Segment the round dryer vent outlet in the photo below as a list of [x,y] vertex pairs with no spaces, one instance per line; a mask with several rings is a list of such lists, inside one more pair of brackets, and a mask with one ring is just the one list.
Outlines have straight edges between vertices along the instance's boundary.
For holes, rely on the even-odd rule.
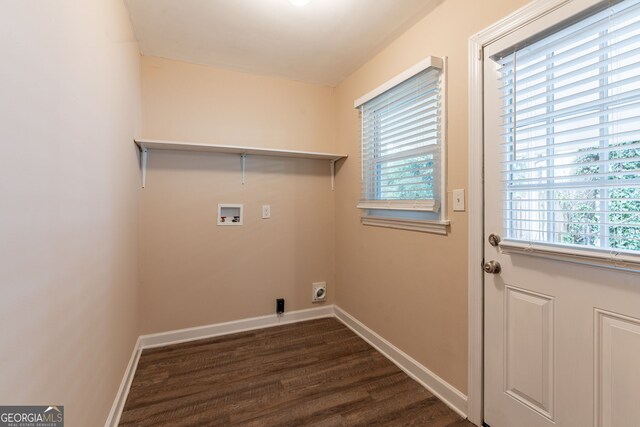
[[312,302],[319,302],[326,301],[326,296],[327,292],[326,287],[326,282],[320,282],[316,283],[312,283]]

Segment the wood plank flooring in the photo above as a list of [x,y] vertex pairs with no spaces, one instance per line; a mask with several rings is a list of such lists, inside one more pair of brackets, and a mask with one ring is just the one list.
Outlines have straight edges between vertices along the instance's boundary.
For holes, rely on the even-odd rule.
[[119,426],[375,426],[472,426],[394,365],[336,319],[327,318],[207,339],[143,351],[132,383]]

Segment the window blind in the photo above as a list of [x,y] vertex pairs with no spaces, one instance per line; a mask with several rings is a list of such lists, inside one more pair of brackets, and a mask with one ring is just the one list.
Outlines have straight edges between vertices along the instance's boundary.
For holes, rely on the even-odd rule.
[[503,126],[502,133],[503,216],[505,233],[509,238],[527,241],[587,246],[615,250],[640,250],[640,0],[627,0],[610,7],[499,59]]
[[437,212],[440,193],[440,169],[442,122],[441,70],[437,68],[428,68],[370,100],[360,106],[362,125],[362,181],[361,208],[379,208],[399,210],[420,210]]

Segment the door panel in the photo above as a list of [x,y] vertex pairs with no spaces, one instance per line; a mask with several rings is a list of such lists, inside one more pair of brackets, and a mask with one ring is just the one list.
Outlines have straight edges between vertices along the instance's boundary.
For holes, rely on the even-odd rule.
[[505,393],[546,417],[553,420],[554,370],[554,341],[553,337],[554,327],[554,299],[550,297],[505,285],[505,319],[504,323],[505,351]]
[[600,310],[596,310],[596,366],[596,409],[597,425],[604,427],[620,427],[629,425],[629,419],[640,423],[640,372],[637,368],[640,351],[640,320]]
[[[539,257],[534,253],[505,253],[485,240],[484,258],[499,262],[502,268],[499,274],[485,274],[484,289],[484,422],[493,427],[619,427],[640,426],[640,273],[625,271]],[[594,4],[586,1],[572,1],[513,33],[496,41],[485,49],[483,61],[484,83],[484,235],[503,234],[502,115],[500,100],[500,74],[492,56],[537,34]]]

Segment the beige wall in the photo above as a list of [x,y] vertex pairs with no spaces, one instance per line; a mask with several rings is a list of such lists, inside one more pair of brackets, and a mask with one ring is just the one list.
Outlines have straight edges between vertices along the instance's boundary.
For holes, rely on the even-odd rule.
[[[352,101],[429,55],[449,56],[449,83],[448,200],[452,189],[467,187],[467,38],[521,6],[525,0],[447,0],[334,89],[158,58],[143,58],[143,136],[153,138],[324,151],[347,152],[351,157],[338,165],[336,192],[330,192],[325,162],[249,157],[247,185],[241,186],[238,156],[151,152],[149,163],[149,184],[141,198],[141,320],[143,333],[200,325],[271,313],[275,297],[286,297],[288,310],[312,307],[309,298],[311,281],[328,280],[330,302],[335,302],[464,393],[467,385],[467,214],[449,211],[452,227],[448,236],[361,226],[357,206],[360,189],[359,151],[359,118]],[[215,226],[216,207],[218,202],[245,203],[245,226],[237,228]],[[260,220],[260,204],[272,205],[273,219]]]
[[[140,230],[141,234],[141,284],[140,292],[142,333],[147,333],[208,324],[274,313],[276,297],[285,297],[287,311],[311,308],[311,282],[328,281],[329,304],[334,296],[334,197],[330,187],[328,161],[271,158],[248,156],[246,184],[241,184],[240,157],[235,155],[151,151],[149,157],[148,184],[141,194]],[[143,62],[143,136],[153,138],[323,151],[332,150],[335,139],[332,88],[155,58],[144,57]],[[217,203],[243,203],[245,210],[244,226],[216,226]],[[261,220],[261,204],[271,205],[272,219]]]
[[[336,88],[338,150],[352,156],[339,169],[336,185],[336,264],[337,304],[464,393],[467,387],[467,213],[451,211],[451,189],[467,188],[467,44],[470,36],[525,4],[525,0],[447,0],[433,11]],[[362,226],[359,221],[360,212],[356,207],[360,192],[359,147],[359,117],[352,101],[429,55],[449,56],[448,111],[448,202],[451,233],[446,237],[423,233]]]
[[333,89],[329,87],[199,65],[153,57],[143,57],[143,134],[148,138],[205,142],[222,144],[303,150],[330,151],[335,147],[335,121],[333,113]]
[[104,424],[136,339],[137,267],[137,196],[139,177],[135,148],[132,143],[140,118],[140,86],[139,55],[122,2],[109,0],[79,1],[2,0],[0,18],[0,123],[0,404],[64,404],[68,426],[96,426]]

